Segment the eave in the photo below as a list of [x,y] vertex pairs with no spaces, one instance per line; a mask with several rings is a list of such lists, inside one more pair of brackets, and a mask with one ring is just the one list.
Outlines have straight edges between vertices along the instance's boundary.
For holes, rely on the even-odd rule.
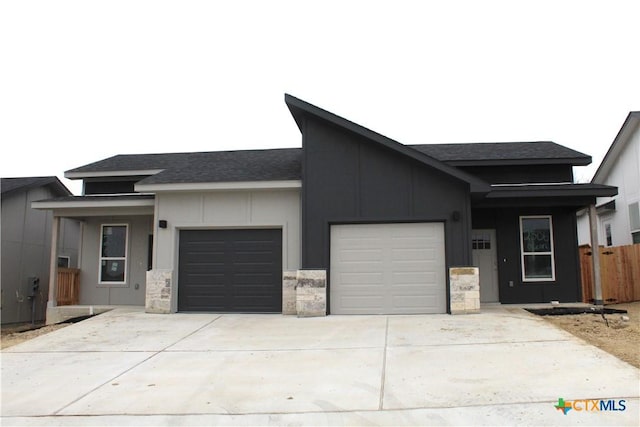
[[295,189],[303,187],[301,180],[280,180],[278,181],[249,181],[227,182],[213,182],[191,183],[165,183],[147,184],[139,183],[135,185],[136,191],[147,192],[186,191],[208,191],[241,190],[257,190],[280,189]]

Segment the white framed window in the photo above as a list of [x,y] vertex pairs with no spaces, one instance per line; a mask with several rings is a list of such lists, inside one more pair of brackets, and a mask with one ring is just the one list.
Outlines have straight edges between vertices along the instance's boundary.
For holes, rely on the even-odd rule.
[[70,257],[68,256],[58,256],[57,259],[57,267],[60,268],[69,268],[70,266]]
[[549,281],[555,281],[555,267],[553,237],[552,217],[549,215],[541,216],[520,216],[520,232],[521,254],[522,278],[524,282]]
[[101,227],[101,241],[99,265],[99,284],[119,284],[121,285],[126,283],[127,263],[128,233],[128,224],[103,224]]

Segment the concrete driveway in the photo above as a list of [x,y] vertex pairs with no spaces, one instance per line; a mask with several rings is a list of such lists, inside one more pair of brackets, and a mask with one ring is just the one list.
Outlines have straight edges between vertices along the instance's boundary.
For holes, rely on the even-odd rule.
[[[300,318],[277,315],[192,314],[150,315],[136,309],[117,309],[2,351],[2,425],[470,425],[638,425],[640,398],[640,370],[519,309],[498,307],[477,315],[373,316],[329,316],[325,318]],[[554,407],[562,397],[565,401],[614,399],[618,409],[622,399],[625,411],[592,411],[594,403],[578,403],[566,415]]]

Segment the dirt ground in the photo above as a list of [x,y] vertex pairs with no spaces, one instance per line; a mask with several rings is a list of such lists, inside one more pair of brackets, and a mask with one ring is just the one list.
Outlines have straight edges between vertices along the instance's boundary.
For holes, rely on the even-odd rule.
[[0,339],[0,349],[4,349],[29,340],[38,336],[43,335],[62,328],[68,326],[70,323],[64,323],[60,324],[47,326],[41,325],[36,325],[34,330],[30,324],[14,325],[7,327],[2,327]]
[[[553,316],[541,316],[547,321],[606,351],[640,369],[640,302],[622,304],[608,305],[607,308],[613,308],[627,310],[628,321],[624,321],[621,314],[613,314],[605,315],[609,325],[608,327],[600,314],[588,314]],[[69,324],[60,324],[40,327],[32,330],[30,325],[24,325],[7,328],[3,327],[1,335],[0,348],[4,349],[36,337],[64,327]]]
[[626,310],[629,321],[622,320],[622,314],[604,314],[610,326],[607,326],[605,321],[600,314],[588,314],[553,316],[541,316],[547,321],[565,330],[595,346],[604,350],[640,369],[640,302],[609,305],[605,307]]

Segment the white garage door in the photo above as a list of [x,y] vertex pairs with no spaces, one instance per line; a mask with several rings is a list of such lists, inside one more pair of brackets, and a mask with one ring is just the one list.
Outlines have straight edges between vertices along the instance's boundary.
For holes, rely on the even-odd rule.
[[444,228],[442,223],[404,223],[402,224],[377,224],[335,225],[331,227],[330,294],[330,309],[332,314],[397,314],[446,313],[446,288],[445,269]]

